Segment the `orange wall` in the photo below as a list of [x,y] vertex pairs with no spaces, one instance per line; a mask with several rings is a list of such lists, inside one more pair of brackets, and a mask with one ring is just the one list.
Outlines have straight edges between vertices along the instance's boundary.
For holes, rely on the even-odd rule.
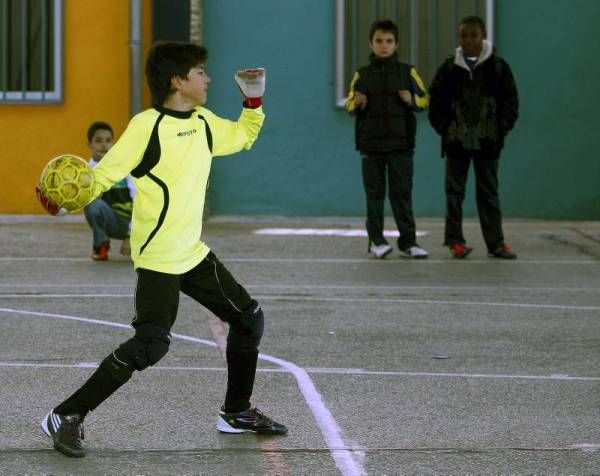
[[[45,213],[35,198],[34,188],[43,167],[52,157],[69,152],[88,159],[86,132],[89,124],[95,120],[105,120],[113,126],[116,138],[122,133],[129,120],[129,2],[124,0],[64,0],[64,66],[63,103],[56,105],[0,105],[0,213],[21,214],[41,214]],[[151,9],[150,0],[143,0],[143,43],[142,47],[144,58],[151,40],[150,22]],[[149,105],[149,96],[144,77],[143,108]]]

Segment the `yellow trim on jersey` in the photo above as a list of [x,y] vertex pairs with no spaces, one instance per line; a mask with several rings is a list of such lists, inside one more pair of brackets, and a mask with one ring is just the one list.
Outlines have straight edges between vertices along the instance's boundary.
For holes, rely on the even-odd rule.
[[359,78],[359,75],[356,71],[350,85],[348,96],[345,102],[345,106],[348,112],[352,113],[356,110],[356,106],[354,102],[355,92],[354,87]]
[[421,111],[425,109],[429,106],[429,95],[426,86],[414,67],[412,67],[410,71],[412,91],[413,99],[413,109],[416,111]]

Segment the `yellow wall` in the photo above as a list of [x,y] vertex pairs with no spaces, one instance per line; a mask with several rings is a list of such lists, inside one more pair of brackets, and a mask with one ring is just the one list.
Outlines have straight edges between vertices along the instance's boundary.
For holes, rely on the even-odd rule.
[[[105,120],[113,126],[116,138],[122,133],[129,120],[129,2],[125,0],[64,0],[64,64],[63,103],[56,105],[0,105],[0,213],[12,213],[41,214],[45,213],[35,198],[34,188],[43,167],[51,158],[67,152],[88,158],[86,132],[90,123],[96,120]],[[143,53],[144,57],[151,41],[150,20],[151,9],[150,0],[143,0]],[[143,103],[146,108],[149,103],[149,96],[144,78]]]

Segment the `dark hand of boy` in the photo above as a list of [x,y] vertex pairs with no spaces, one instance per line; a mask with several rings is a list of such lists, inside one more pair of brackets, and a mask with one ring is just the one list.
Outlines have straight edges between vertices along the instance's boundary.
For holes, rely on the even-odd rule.
[[406,90],[399,90],[398,93],[400,98],[406,105],[411,106],[412,106],[412,95],[410,91]]
[[38,200],[46,211],[53,216],[66,214],[66,210],[59,205],[48,198],[37,184],[35,188],[36,192],[36,196]]
[[364,94],[357,91],[355,91],[354,96],[354,105],[363,109],[366,107],[367,103],[367,96]]
[[264,95],[266,79],[266,70],[263,68],[249,68],[236,71],[234,78],[242,93],[245,97],[244,104],[245,107],[256,108],[262,105],[262,96]]

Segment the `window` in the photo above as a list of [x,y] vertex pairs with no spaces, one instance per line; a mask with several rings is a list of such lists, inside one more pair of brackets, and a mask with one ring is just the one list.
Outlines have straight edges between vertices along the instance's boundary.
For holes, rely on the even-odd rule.
[[0,103],[53,103],[62,102],[62,0],[0,0]]
[[375,20],[390,19],[397,23],[399,30],[399,41],[398,56],[400,60],[414,65],[426,84],[430,84],[437,69],[447,56],[454,53],[457,43],[457,31],[458,23],[465,15],[480,15],[486,22],[488,40],[493,40],[493,0],[336,0],[336,105],[343,106],[350,82],[357,68],[367,63],[370,52],[368,45],[370,24]]

